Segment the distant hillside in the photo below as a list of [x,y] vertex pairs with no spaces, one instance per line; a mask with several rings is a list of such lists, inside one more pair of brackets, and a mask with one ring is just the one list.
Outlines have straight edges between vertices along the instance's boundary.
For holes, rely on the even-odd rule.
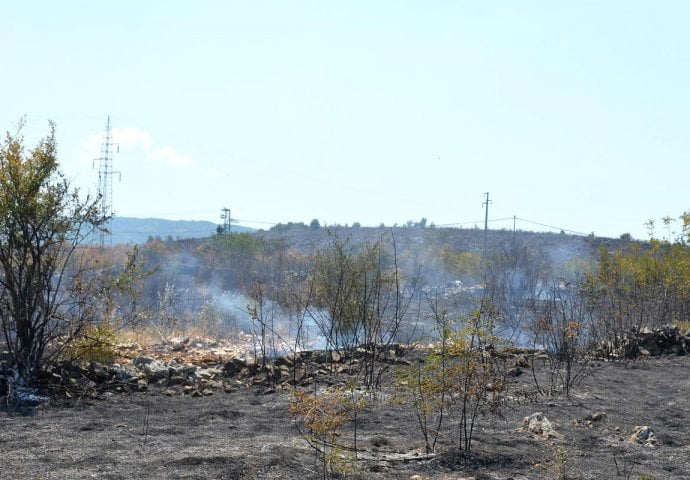
[[[144,243],[151,237],[159,237],[163,239],[176,239],[202,238],[214,235],[218,226],[212,222],[191,220],[170,220],[154,218],[141,218],[115,217],[108,228],[112,233],[112,244],[139,244]],[[231,230],[237,232],[252,231],[251,228],[233,225]]]
[[556,264],[562,265],[573,259],[594,259],[602,246],[612,250],[624,248],[632,243],[629,239],[614,239],[602,237],[570,235],[565,233],[500,230],[489,230],[485,236],[484,231],[480,229],[398,227],[387,228],[375,227],[357,227],[311,228],[304,226],[294,226],[290,228],[272,229],[268,231],[257,231],[256,235],[267,240],[279,240],[299,251],[307,253],[316,248],[323,248],[328,242],[330,234],[336,234],[343,238],[348,238],[354,243],[375,242],[385,234],[392,234],[395,238],[399,252],[407,251],[420,252],[428,249],[435,250],[448,247],[458,251],[482,252],[486,241],[486,247],[489,252],[506,251],[516,244],[529,246],[534,250],[549,256],[550,260]]

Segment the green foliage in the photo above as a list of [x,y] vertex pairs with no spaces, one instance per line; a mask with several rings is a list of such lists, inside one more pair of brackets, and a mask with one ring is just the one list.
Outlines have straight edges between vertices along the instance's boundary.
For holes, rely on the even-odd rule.
[[295,229],[301,229],[303,230],[309,228],[307,225],[302,222],[290,222],[286,223],[279,223],[270,228],[270,231],[275,232],[286,232]]
[[681,230],[681,243],[687,244],[690,243],[690,211],[686,211],[679,217],[682,223]]
[[115,350],[114,348],[117,343],[117,332],[113,325],[107,324],[104,325],[87,327],[81,334],[81,335],[68,345],[65,351],[64,356],[68,359],[88,362],[92,361],[104,363],[113,362],[115,355]]
[[400,280],[399,271],[392,258],[386,251],[382,242],[362,245],[358,247],[352,245],[348,239],[343,240],[334,235],[327,248],[317,251],[313,256],[312,268],[309,275],[310,288],[312,292],[311,303],[316,309],[324,312],[326,316],[316,315],[317,325],[332,348],[352,349],[359,345],[367,343],[381,343],[388,332],[381,331],[383,316],[387,299],[395,295],[396,288]]
[[554,457],[551,470],[556,480],[566,480],[567,476],[568,466],[568,454],[566,449],[561,446],[557,446],[554,451]]
[[441,258],[446,271],[454,275],[462,277],[475,277],[480,274],[481,256],[475,253],[467,251],[456,251],[449,248],[444,248],[441,252]]
[[24,382],[29,382],[40,374],[47,355],[55,354],[56,340],[60,339],[63,344],[78,336],[81,330],[92,321],[94,291],[83,287],[93,283],[77,262],[71,262],[79,244],[97,227],[105,222],[96,201],[79,199],[78,191],[72,189],[58,169],[57,152],[54,127],[51,123],[50,134],[39,142],[33,150],[25,152],[21,135],[8,135],[0,150],[0,322],[10,356],[10,368],[14,369]]
[[[357,394],[354,384],[350,383],[344,387],[332,389],[319,394],[308,393],[295,389],[293,401],[289,404],[289,411],[296,419],[301,432],[305,439],[320,457],[322,469],[322,478],[328,478],[330,472],[336,473],[340,475],[352,475],[358,472],[357,463],[357,421],[359,413],[369,404],[365,398]],[[347,444],[342,434],[348,425],[352,426],[352,441]]]
[[680,321],[678,320],[674,322],[674,326],[678,327],[679,331],[682,333],[690,332],[690,320],[684,321]]
[[654,328],[660,325],[686,321],[690,316],[690,246],[680,243],[673,244],[652,240],[647,247],[636,246],[624,251],[611,252],[604,248],[600,250],[598,267],[586,275],[582,293],[589,300],[592,310],[598,314],[597,335],[608,341],[614,350],[624,333],[634,326]]
[[195,253],[200,257],[202,265],[209,270],[208,275],[219,275],[223,279],[222,286],[226,289],[231,289],[241,287],[248,282],[248,278],[257,270],[257,264],[263,256],[269,253],[269,245],[261,238],[246,232],[232,233],[225,235],[219,235],[212,237],[210,243],[199,247]]
[[264,241],[258,237],[246,232],[234,233],[212,237],[212,246],[221,254],[230,256],[249,257],[255,255],[265,247]]
[[409,366],[399,369],[397,379],[398,385],[404,388],[403,401],[409,402],[414,409],[420,431],[424,439],[427,454],[435,451],[437,441],[440,434],[447,405],[447,397],[450,393],[446,374],[447,358],[443,353],[443,348],[430,353],[422,360],[418,359]]
[[471,450],[476,421],[479,414],[499,415],[502,398],[506,385],[503,361],[493,354],[499,341],[492,333],[496,312],[491,304],[484,298],[479,309],[468,316],[462,316],[455,321],[448,320],[446,311],[433,310],[440,336],[440,342],[434,350],[426,356],[423,363],[416,362],[399,370],[398,382],[404,389],[407,399],[414,409],[420,429],[425,441],[427,452],[433,452],[447,416],[454,415],[459,419],[458,429],[454,437],[460,450],[469,454]]

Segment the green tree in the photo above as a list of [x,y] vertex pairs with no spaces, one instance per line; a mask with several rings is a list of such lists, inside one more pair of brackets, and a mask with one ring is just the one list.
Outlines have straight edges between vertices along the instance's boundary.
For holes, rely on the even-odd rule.
[[441,309],[431,300],[430,305],[440,338],[435,349],[425,357],[423,362],[416,362],[409,366],[400,368],[398,379],[400,385],[405,387],[403,395],[413,407],[420,429],[425,441],[427,453],[434,452],[446,418],[451,417],[458,419],[456,432],[448,438],[455,438],[455,443],[464,455],[470,454],[478,418],[481,414],[500,415],[500,408],[507,386],[505,375],[505,359],[496,354],[500,339],[492,334],[493,326],[498,313],[488,299],[483,298],[478,309],[466,316],[459,316],[456,320],[449,318],[445,309]]
[[684,322],[690,317],[690,246],[680,243],[673,244],[652,239],[648,245],[634,245],[629,249],[610,252],[602,247],[597,268],[585,275],[582,287],[582,293],[598,319],[594,326],[593,337],[605,343],[608,353],[612,355],[633,355],[637,352],[624,352],[620,349],[625,345],[624,336],[633,329],[655,328],[665,324]]
[[9,367],[17,374],[15,380],[26,384],[39,375],[46,359],[58,351],[59,346],[78,336],[96,312],[92,280],[73,257],[88,235],[105,222],[98,207],[98,201],[93,199],[80,200],[78,191],[72,188],[58,168],[55,128],[51,122],[49,135],[42,139],[34,149],[26,152],[20,127],[16,135],[8,134],[0,149],[0,324],[9,355]]
[[418,299],[419,277],[412,275],[406,278],[399,267],[396,243],[392,234],[389,242],[384,242],[384,238],[373,244],[353,245],[349,237],[343,240],[334,234],[324,249],[315,252],[305,284],[305,290],[310,292],[309,304],[304,305],[306,315],[311,318],[325,340],[327,349],[335,351],[342,355],[348,355],[358,350],[365,355],[360,363],[366,388],[378,388],[381,375],[389,366],[381,361],[394,342],[400,341],[406,334],[403,328],[406,324],[414,327],[413,313],[416,311],[414,301]]

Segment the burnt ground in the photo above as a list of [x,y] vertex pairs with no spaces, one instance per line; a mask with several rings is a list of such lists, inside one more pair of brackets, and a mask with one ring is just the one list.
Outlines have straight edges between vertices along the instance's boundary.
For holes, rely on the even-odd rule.
[[[452,443],[456,431],[452,414],[435,456],[425,456],[423,441],[411,408],[387,400],[386,395],[360,413],[358,421],[359,473],[344,474],[340,478],[413,479],[522,479],[559,478],[582,479],[621,478],[690,479],[690,357],[669,356],[632,362],[600,362],[570,397],[532,395],[534,388],[529,371],[512,381],[513,399],[505,406],[505,419],[479,418],[472,458],[461,458]],[[69,408],[55,405],[42,405],[30,416],[0,411],[0,477],[4,479],[253,479],[302,479],[321,478],[315,451],[308,446],[287,410],[292,394],[288,389],[267,390],[264,385],[246,386],[238,383],[235,388],[217,389],[210,395],[194,397],[190,395],[165,396],[160,389],[128,394],[108,393],[98,399],[82,400]],[[556,424],[557,436],[547,439],[521,430],[523,418],[539,411]],[[644,446],[628,440],[637,425],[648,425],[655,431],[657,446]],[[555,461],[560,447],[564,462]]]

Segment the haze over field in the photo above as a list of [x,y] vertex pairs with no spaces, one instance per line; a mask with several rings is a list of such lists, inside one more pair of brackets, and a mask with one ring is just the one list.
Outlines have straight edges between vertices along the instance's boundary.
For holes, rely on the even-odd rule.
[[687,196],[690,144],[687,131],[690,37],[685,23],[690,13],[687,2],[669,1],[654,4],[636,1],[584,2],[257,2],[119,2],[115,5],[77,1],[55,3],[27,1],[0,6],[4,26],[0,35],[6,75],[0,77],[1,130],[13,131],[20,116],[27,115],[27,146],[48,132],[47,119],[56,120],[60,159],[70,180],[94,193],[98,174],[94,166],[107,116],[111,116],[114,141],[120,145],[113,164],[123,180],[115,178],[114,209],[119,216],[219,221],[221,208],[228,207],[241,224],[261,228],[288,221],[373,225],[392,225],[425,218],[437,225],[483,225],[483,192],[491,192],[490,228],[513,228],[513,215],[542,225],[519,221],[518,228],[537,230],[555,228],[615,237],[627,232],[638,238],[648,238],[644,221],[657,219],[657,237],[680,231],[679,222],[661,228],[661,217],[677,217],[690,207]]

